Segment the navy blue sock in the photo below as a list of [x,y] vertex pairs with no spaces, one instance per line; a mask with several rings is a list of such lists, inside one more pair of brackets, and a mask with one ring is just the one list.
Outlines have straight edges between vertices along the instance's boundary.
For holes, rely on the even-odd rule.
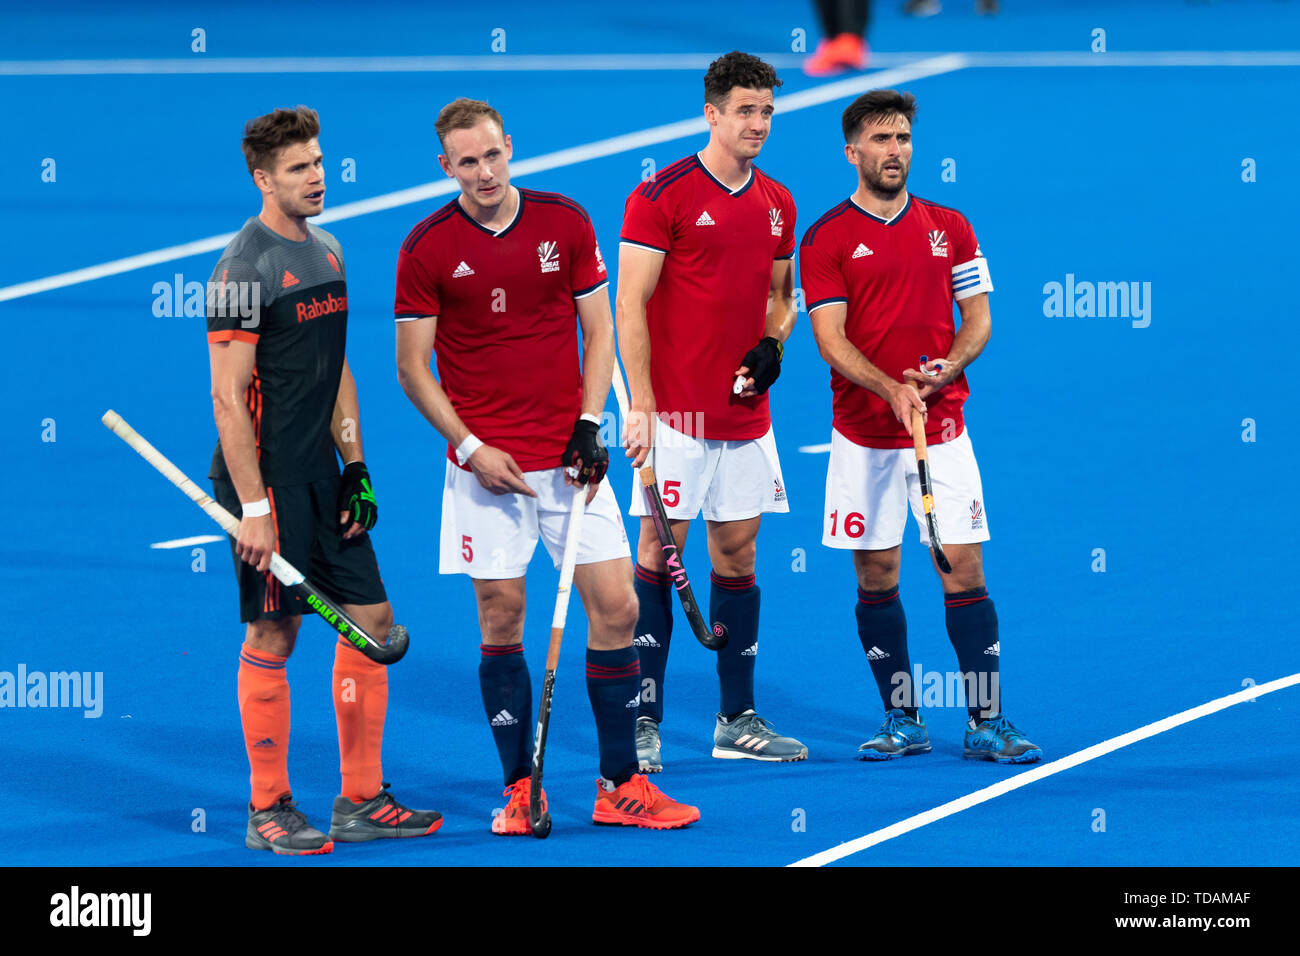
[[481,655],[479,670],[480,687],[485,710],[499,754],[507,786],[531,773],[532,713],[531,683],[521,643],[510,645],[480,645]]
[[634,567],[634,589],[639,602],[639,612],[634,634],[634,648],[638,652],[643,691],[638,715],[661,722],[663,713],[663,689],[673,621],[672,597],[668,574],[649,570],[637,563]]
[[950,640],[956,652],[966,689],[968,715],[978,723],[981,709],[988,716],[1001,711],[999,676],[999,662],[1000,648],[996,610],[984,587],[974,589],[945,595],[946,625]]
[[720,680],[721,700],[720,712],[729,720],[754,707],[753,677],[757,652],[757,637],[761,593],[753,574],[729,579],[711,571],[710,621],[722,623],[727,628],[728,638],[726,646],[717,653],[717,671]]
[[619,785],[628,781],[639,769],[635,740],[637,704],[640,693],[640,672],[637,649],[630,647],[614,650],[587,650],[586,667],[588,693],[597,728],[601,775]]
[[885,710],[900,708],[914,718],[916,714],[918,688],[914,688],[907,643],[907,626],[898,586],[887,591],[871,592],[858,588],[855,611],[860,641],[865,652]]

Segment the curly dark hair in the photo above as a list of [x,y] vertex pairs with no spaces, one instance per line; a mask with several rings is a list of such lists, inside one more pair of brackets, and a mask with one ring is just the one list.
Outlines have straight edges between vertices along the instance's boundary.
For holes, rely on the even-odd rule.
[[318,114],[312,109],[301,105],[292,110],[282,108],[248,121],[245,126],[242,148],[250,174],[259,168],[270,172],[280,150],[287,145],[307,142],[319,136],[320,126]]
[[730,92],[735,87],[773,90],[783,85],[772,66],[754,56],[738,51],[731,51],[711,63],[704,79],[705,101],[721,111]]
[[842,116],[842,126],[846,143],[852,143],[857,139],[865,125],[895,114],[902,115],[911,126],[918,106],[915,96],[909,93],[892,90],[873,90],[859,96],[845,110]]

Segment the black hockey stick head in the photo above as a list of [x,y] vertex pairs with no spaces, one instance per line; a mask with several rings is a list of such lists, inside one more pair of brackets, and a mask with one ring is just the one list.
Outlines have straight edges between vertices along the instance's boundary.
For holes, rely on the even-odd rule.
[[551,818],[549,812],[543,811],[538,819],[530,821],[533,836],[539,839],[546,839],[549,835],[551,831]]
[[714,622],[711,627],[706,630],[701,634],[697,634],[700,643],[708,649],[716,652],[724,648],[728,642],[728,632],[726,626],[720,622]]
[[380,664],[389,665],[396,663],[405,655],[409,647],[409,634],[405,626],[395,624],[390,627],[386,644],[377,646],[369,644],[363,652],[366,656]]
[[932,512],[927,517],[927,528],[930,539],[931,550],[935,561],[940,570],[946,574],[952,574],[952,567],[944,551],[937,532],[937,523]]

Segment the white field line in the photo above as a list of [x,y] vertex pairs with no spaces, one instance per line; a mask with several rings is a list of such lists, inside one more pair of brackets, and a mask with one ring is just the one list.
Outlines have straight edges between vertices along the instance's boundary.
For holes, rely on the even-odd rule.
[[[197,54],[187,58],[85,59],[0,61],[0,76],[173,75],[317,73],[530,72],[572,71],[605,71],[609,72],[690,70],[703,72],[719,54],[599,54],[400,56],[262,57],[208,57]],[[776,68],[798,68],[806,57],[797,53],[756,54]],[[902,60],[900,54],[889,59]]]
[[[598,54],[403,56],[262,57],[209,57],[199,54],[183,58],[16,60],[0,61],[0,76],[172,75],[334,73],[541,72],[586,71],[622,72],[641,71],[705,70],[718,53],[684,54]],[[1287,67],[1300,65],[1300,51],[1143,51],[1098,53],[1075,51],[962,52],[971,67],[1244,67]],[[872,53],[872,67],[894,67],[943,55],[937,52]],[[798,69],[806,55],[790,53],[762,53],[758,56],[777,68]]]
[[1276,691],[1300,684],[1300,672],[1213,700],[1104,741],[1070,755],[1015,775],[1000,782],[907,818],[891,825],[790,864],[795,867],[817,867],[831,863],[1038,781],[1187,723]]
[[798,448],[798,452],[809,454],[821,454],[830,452],[832,446],[831,443],[826,443],[822,444],[817,444],[802,446]]
[[[222,249],[235,235],[227,233],[0,288],[0,302],[58,289],[138,269]],[[708,125],[700,116],[556,151],[510,164],[512,178],[572,165],[705,132]],[[896,69],[859,74],[776,99],[777,114],[797,111],[841,99],[878,87],[886,87],[962,69],[965,62],[959,55],[945,55]],[[457,191],[455,180],[449,178],[330,208],[313,220],[322,225],[420,202]]]
[[208,543],[216,542],[224,540],[223,536],[217,535],[200,535],[190,537],[152,543],[149,548],[156,549],[178,549]]

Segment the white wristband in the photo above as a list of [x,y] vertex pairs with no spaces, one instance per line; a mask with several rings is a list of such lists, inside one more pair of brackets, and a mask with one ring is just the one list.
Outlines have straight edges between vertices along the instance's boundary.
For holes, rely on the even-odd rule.
[[600,424],[600,420],[596,415],[585,413],[580,416],[580,420],[584,420],[598,425]]
[[252,518],[266,516],[271,513],[269,499],[265,497],[257,501],[246,503],[241,503],[243,518]]
[[478,439],[471,432],[454,451],[459,465],[465,466],[470,458],[484,443]]

